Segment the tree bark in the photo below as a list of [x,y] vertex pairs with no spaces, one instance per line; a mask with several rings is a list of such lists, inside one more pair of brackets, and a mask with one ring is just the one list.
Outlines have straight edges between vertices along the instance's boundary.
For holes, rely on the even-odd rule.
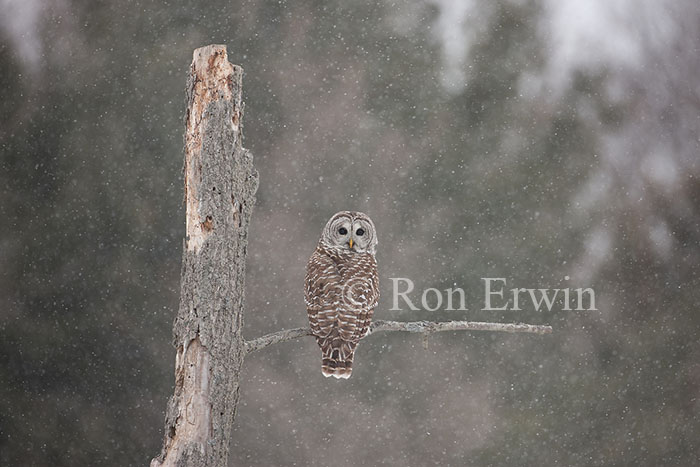
[[187,102],[184,168],[187,236],[184,243],[181,283],[181,300],[173,331],[176,350],[175,389],[167,407],[164,442],[161,454],[151,461],[151,466],[227,466],[230,436],[239,396],[239,378],[246,347],[241,332],[243,323],[245,262],[247,246],[247,232],[258,183],[257,173],[253,166],[251,154],[242,147],[242,69],[229,63],[225,45],[209,45],[195,50],[187,88]]

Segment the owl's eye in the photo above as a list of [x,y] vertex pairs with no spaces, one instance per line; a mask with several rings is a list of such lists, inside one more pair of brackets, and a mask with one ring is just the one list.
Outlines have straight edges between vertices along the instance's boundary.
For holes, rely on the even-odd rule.
[[364,235],[365,232],[364,229],[360,228],[356,231],[356,233],[359,237],[360,236]]
[[346,235],[348,232],[346,228],[342,227],[338,230],[338,233],[341,235]]

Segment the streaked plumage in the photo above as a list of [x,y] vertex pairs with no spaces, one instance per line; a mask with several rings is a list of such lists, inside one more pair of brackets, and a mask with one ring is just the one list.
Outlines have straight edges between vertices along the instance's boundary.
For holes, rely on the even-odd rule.
[[368,333],[373,312],[379,297],[377,265],[375,259],[377,239],[374,225],[368,216],[359,212],[342,211],[334,215],[325,226],[317,247],[307,263],[305,285],[305,299],[310,325],[322,352],[322,372],[326,377],[350,378],[354,353],[360,339]]

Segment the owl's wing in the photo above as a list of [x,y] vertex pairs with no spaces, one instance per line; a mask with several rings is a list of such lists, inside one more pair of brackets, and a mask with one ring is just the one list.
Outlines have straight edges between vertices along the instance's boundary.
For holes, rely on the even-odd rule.
[[374,310],[377,305],[379,298],[378,273],[375,259],[370,253],[359,257],[344,272],[344,283],[348,285],[345,290],[343,305],[340,312],[340,336],[344,339],[356,343],[368,334]]
[[313,334],[318,337],[329,337],[336,323],[340,301],[340,290],[339,286],[341,279],[336,263],[328,256],[324,254],[317,249],[312,255],[307,264],[305,282],[305,302],[310,325]]

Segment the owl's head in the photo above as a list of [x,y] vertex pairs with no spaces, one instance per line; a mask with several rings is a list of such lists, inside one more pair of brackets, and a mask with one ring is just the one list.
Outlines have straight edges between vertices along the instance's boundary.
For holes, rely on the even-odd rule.
[[369,253],[373,255],[376,253],[376,247],[378,242],[375,227],[371,219],[365,213],[350,211],[342,211],[335,214],[327,223],[323,231],[321,238],[321,242],[327,247],[362,253]]

